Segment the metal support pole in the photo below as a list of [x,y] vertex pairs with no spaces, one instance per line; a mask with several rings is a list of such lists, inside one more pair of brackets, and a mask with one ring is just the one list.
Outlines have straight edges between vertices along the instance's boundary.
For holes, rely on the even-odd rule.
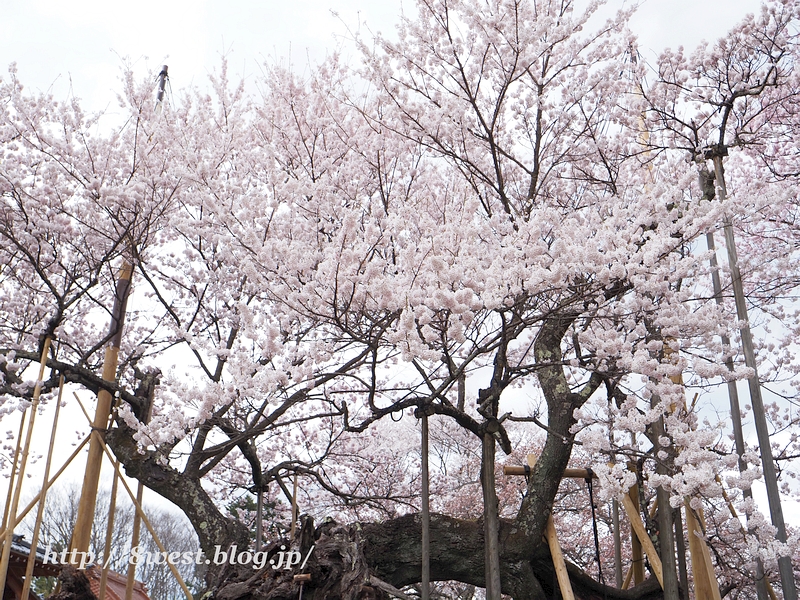
[[429,464],[429,441],[428,416],[424,411],[421,417],[421,525],[422,530],[421,537],[421,600],[429,600],[430,596],[430,541]]
[[[736,381],[729,380],[727,384],[735,446],[738,459],[738,467],[740,472],[747,471],[747,465],[743,457],[746,450],[744,439],[741,412]],[[712,253],[709,259],[715,300],[718,305],[723,305],[721,281],[716,253],[714,233],[706,233],[707,248]],[[763,563],[759,556],[756,560],[756,591],[758,600],[768,600],[767,583],[764,572]],[[732,347],[729,337],[723,333],[721,340],[725,351]],[[734,371],[733,357],[729,356],[725,360],[725,365],[730,372]],[[745,498],[752,499],[752,489],[748,488],[742,491]]]
[[487,431],[482,438],[482,455],[481,478],[484,506],[485,571],[486,588],[486,598],[493,600],[499,600],[502,596],[499,557],[499,531],[498,500],[495,487],[495,439],[492,432]]
[[613,499],[612,504],[613,534],[614,542],[615,574],[615,582],[616,588],[621,589],[623,582],[621,544],[620,522],[619,513],[619,503],[617,499]]
[[298,516],[298,506],[297,502],[298,490],[298,475],[296,471],[294,475],[291,518],[292,519],[290,529],[290,540],[294,540],[295,533]]
[[260,484],[257,489],[256,527],[255,544],[255,551],[259,552],[263,544],[262,538],[263,514],[263,490]]
[[[723,221],[723,225],[738,320],[742,323],[740,335],[746,366],[753,370],[753,375],[747,380],[750,394],[756,431],[761,454],[763,472],[772,524],[776,527],[778,540],[783,543],[787,542],[787,537],[774,461],[771,448],[756,361],[742,281],[738,265],[738,259],[732,223],[730,217],[726,214]],[[784,600],[797,600],[797,591],[790,557],[784,556],[778,559],[778,563],[784,596]],[[723,203],[727,196],[721,152],[715,152],[713,159],[720,199]]]
[[168,78],[168,65],[163,65],[161,71],[158,76],[158,89],[157,93],[155,110],[158,114],[162,109],[163,104],[163,100],[165,93],[165,88],[166,82]]

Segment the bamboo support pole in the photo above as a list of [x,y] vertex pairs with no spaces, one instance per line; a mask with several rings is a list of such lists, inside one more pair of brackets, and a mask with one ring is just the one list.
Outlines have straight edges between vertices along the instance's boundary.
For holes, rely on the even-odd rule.
[[629,494],[622,494],[622,504],[626,511],[633,531],[638,539],[650,562],[651,568],[663,590],[663,575],[661,561],[651,540],[646,530],[641,517]]
[[[20,511],[13,523],[13,527],[16,527],[38,503],[41,498],[45,495],[47,491],[64,471],[88,442],[90,436],[86,436],[77,447],[53,477],[51,477],[46,486],[39,491],[22,511]],[[0,531],[0,539],[4,539],[7,528]]]
[[40,532],[46,500],[46,494],[54,447],[64,387],[64,375],[62,374],[59,379],[59,389],[53,423],[43,477],[42,490],[35,523],[31,541],[31,550],[29,554],[26,566],[25,575],[21,596],[21,600],[29,600],[30,588],[35,562]]
[[[124,478],[120,477],[120,481],[134,504],[135,508],[154,540],[158,547],[160,552],[167,556],[169,555],[148,518],[144,512],[142,506],[137,500],[136,496],[127,483]],[[167,564],[186,596],[187,600],[193,600],[193,595],[186,585],[183,579],[175,566],[171,561],[167,560]],[[94,431],[91,433],[99,438],[99,445],[111,462],[115,461],[114,457],[100,436],[98,432]]]
[[[20,463],[17,478],[18,482],[15,486],[11,505],[8,512],[9,516],[8,523],[16,522],[16,516],[19,504],[33,429],[41,392],[41,385],[43,380],[47,357],[49,352],[51,341],[51,337],[45,337],[40,359],[40,366],[31,404],[28,424],[20,457]],[[14,526],[8,526],[5,532],[5,539],[0,560],[0,590],[4,590],[7,576],[14,530]]]
[[[126,587],[125,600],[132,600],[133,589],[135,582],[136,565],[133,561],[129,561],[126,579]],[[131,540],[131,549],[138,546],[140,534],[141,520],[138,512],[135,512]],[[138,482],[137,486],[136,501],[140,506],[143,499],[143,484]]]
[[0,548],[5,537],[4,533],[13,517],[9,517],[10,508],[13,497],[14,486],[16,481],[16,471],[18,463],[24,431],[25,419],[27,415],[27,408],[21,413],[20,422],[17,439],[11,465],[11,472],[8,485],[6,502],[4,508],[2,524],[0,524],[3,528],[3,534],[0,538]]
[[[89,548],[102,462],[102,449],[97,440],[102,440],[102,436],[92,436],[90,443],[77,517],[70,548],[79,552],[86,553]],[[102,377],[104,381],[115,382],[118,359],[118,355],[122,336],[127,299],[130,288],[133,266],[125,260],[119,273],[109,333],[112,338],[111,343],[106,347]],[[104,430],[108,422],[112,406],[112,395],[104,388],[98,394],[95,416],[92,426],[93,430],[98,431]]]
[[120,476],[119,469],[119,459],[114,462],[114,470],[107,522],[104,552],[101,575],[98,598],[105,598],[105,594],[108,578],[108,573],[110,569],[113,535],[113,531],[115,519],[117,489]]
[[[167,552],[156,532],[143,510],[139,496],[135,495],[123,477],[120,476],[119,480],[122,484],[132,501],[138,514],[150,533],[159,549],[165,556],[169,556]],[[193,596],[174,564],[167,559],[167,564],[186,596],[187,600],[193,600]],[[98,431],[94,430],[90,434],[96,438],[101,449],[113,464],[117,461],[100,435]],[[75,393],[74,395],[87,420],[91,420],[79,397]]]

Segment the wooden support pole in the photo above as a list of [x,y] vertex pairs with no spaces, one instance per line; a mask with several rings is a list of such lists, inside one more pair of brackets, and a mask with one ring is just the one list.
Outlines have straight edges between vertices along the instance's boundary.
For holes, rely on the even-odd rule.
[[628,589],[629,586],[632,580],[634,568],[634,562],[628,569],[625,576],[621,589]]
[[686,559],[686,548],[682,517],[680,508],[674,510],[674,533],[676,545],[676,550],[678,561],[678,567],[680,587],[682,598],[689,598],[689,590],[688,575]]
[[[51,343],[51,337],[45,337],[40,359],[40,366],[31,404],[27,429],[25,433],[25,438],[20,456],[20,463],[17,478],[18,482],[14,489],[11,505],[8,512],[9,516],[8,523],[16,523],[16,519],[30,446],[35,419],[37,412],[46,363]],[[4,590],[7,576],[14,530],[14,526],[8,526],[5,532],[5,538],[0,559],[0,590]]]
[[696,600],[721,600],[719,589],[714,572],[709,549],[705,542],[701,525],[694,511],[686,501],[686,521],[689,539],[689,545],[694,583]]
[[663,577],[661,561],[651,540],[647,532],[641,517],[629,494],[623,494],[621,499],[633,531],[636,535],[650,562],[651,568],[663,590]]
[[481,486],[483,498],[484,538],[485,589],[487,598],[501,598],[502,588],[500,569],[499,527],[498,504],[495,482],[495,461],[496,451],[494,434],[489,431],[485,431],[481,439],[482,445],[481,472]]
[[[133,561],[129,561],[127,572],[126,581],[125,600],[132,600],[135,581],[136,568],[137,566]],[[139,513],[134,510],[134,515],[130,546],[132,553],[134,548],[138,547],[140,538],[141,520]],[[155,380],[148,387],[148,396],[147,411],[145,417],[145,422],[149,424],[153,405],[155,389]],[[141,481],[137,481],[137,485],[136,502],[141,506],[143,499],[144,487]]]
[[[587,479],[590,475],[595,478],[598,476],[588,469],[578,468],[566,468],[562,474],[562,478],[570,478]],[[530,466],[523,466],[503,465],[503,471],[504,475],[513,476],[521,476],[528,475],[532,467]]]
[[257,504],[256,511],[256,522],[255,545],[255,550],[256,552],[260,551],[263,544],[262,536],[263,534],[262,530],[263,526],[263,490],[261,485],[259,485],[256,492],[256,500]]
[[[71,541],[70,548],[80,553],[86,553],[89,548],[101,469],[103,452],[99,443],[102,439],[98,432],[105,430],[112,409],[112,395],[103,388],[98,394],[95,416],[92,427],[98,434],[91,438],[74,532]],[[103,381],[115,382],[119,350],[121,342],[127,300],[130,288],[133,266],[125,260],[120,270],[116,290],[109,333],[112,342],[106,347],[103,370]]]
[[[561,593],[562,600],[575,600],[574,595],[562,550],[558,541],[553,519],[550,513],[545,528],[545,538],[549,547],[557,579]],[[523,469],[523,474],[528,474],[534,467],[537,460],[537,456],[533,454],[528,454],[526,458],[527,462],[527,466]],[[519,474],[517,473],[505,473],[508,474]]]
[[62,374],[59,379],[59,389],[56,406],[43,477],[42,490],[30,546],[31,550],[28,557],[21,596],[21,600],[29,600],[30,588],[35,562],[40,532],[46,500],[46,494],[54,447],[64,386],[64,375]]
[[[736,380],[728,379],[727,386],[736,453],[738,457],[738,467],[740,472],[746,471],[748,467],[743,457],[746,450],[744,438],[741,412],[737,384]],[[711,269],[711,275],[716,305],[723,306],[722,288],[716,252],[715,240],[713,232],[708,232],[706,236],[707,247],[710,253],[709,262]],[[767,600],[769,594],[765,582],[763,564],[760,558],[757,558],[756,570],[757,574],[756,588],[758,600]],[[728,356],[725,360],[725,365],[732,374],[735,369],[729,350],[732,346],[729,337],[724,334],[720,335],[724,351]],[[743,497],[752,499],[752,489],[743,489]]]
[[[715,475],[715,480],[721,486],[722,495],[733,518],[739,519],[739,516],[725,489],[722,487],[722,483],[719,475]],[[770,600],[778,600],[777,595],[770,581],[764,577],[760,582],[757,582],[759,588],[763,586],[767,595]],[[740,522],[739,525],[742,535],[746,537],[748,533],[747,529]],[[763,569],[758,571],[757,576],[763,576]]]
[[562,550],[558,541],[552,516],[551,514],[548,518],[545,530],[545,536],[547,540],[557,577],[561,594],[563,600],[574,600],[574,595]]
[[[639,538],[631,525],[631,549],[632,559],[631,572],[634,585],[644,582],[644,557],[643,548]],[[628,491],[627,497],[632,506],[638,506],[639,502],[639,488],[638,484],[634,484]],[[635,514],[638,516],[638,510]]]

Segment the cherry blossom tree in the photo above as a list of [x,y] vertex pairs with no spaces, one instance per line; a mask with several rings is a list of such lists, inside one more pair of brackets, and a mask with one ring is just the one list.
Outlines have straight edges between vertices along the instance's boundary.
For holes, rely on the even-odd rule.
[[[256,97],[230,80],[224,63],[207,90],[186,90],[154,112],[151,85],[125,74],[120,102],[127,118],[109,132],[78,107],[25,93],[13,69],[0,90],[0,340],[0,388],[6,413],[26,403],[33,387],[24,379],[45,335],[54,338],[45,393],[56,388],[58,374],[94,392],[105,388],[120,398],[107,442],[127,472],[185,512],[206,554],[250,544],[249,526],[220,508],[245,495],[256,494],[276,509],[266,548],[276,553],[291,526],[292,479],[299,476],[301,519],[293,542],[309,559],[308,598],[354,598],[363,592],[384,596],[421,582],[420,456],[416,415],[431,419],[431,579],[486,589],[487,596],[541,599],[554,594],[554,565],[542,535],[550,514],[559,516],[577,596],[640,599],[663,595],[654,577],[628,591],[599,582],[583,492],[560,484],[570,462],[595,470],[599,520],[608,519],[605,505],[639,480],[644,501],[659,496],[659,513],[652,522],[666,564],[674,546],[670,505],[706,506],[711,526],[706,532],[727,587],[750,598],[757,556],[773,580],[778,556],[799,552],[797,533],[781,545],[750,503],[752,530],[740,532],[720,498],[758,479],[751,449],[741,473],[723,421],[713,423],[703,410],[719,403],[712,393],[693,403],[679,377],[702,391],[749,374],[719,335],[739,336],[732,306],[714,299],[708,251],[697,242],[734,214],[749,256],[742,268],[760,319],[789,336],[797,327],[792,260],[774,268],[758,257],[792,257],[796,200],[795,2],[774,2],[711,49],[689,57],[667,52],[652,70],[638,58],[625,11],[594,29],[597,2],[580,14],[569,2],[420,0],[393,39],[355,40],[363,55],[356,67],[335,55],[303,77],[281,66],[268,67]],[[231,564],[209,569],[207,583],[215,598],[290,598],[298,592],[291,573]],[[117,382],[102,381],[103,328],[112,310],[115,270],[123,259],[135,265]],[[720,131],[742,143],[742,154],[727,161],[731,192],[723,201],[698,180],[697,154]],[[771,380],[797,374],[791,346],[763,346],[760,357]],[[496,469],[496,447],[518,465],[531,452],[539,457],[524,482],[502,479]],[[793,473],[797,439],[775,430],[782,473]],[[678,594],[675,581],[663,593]]]

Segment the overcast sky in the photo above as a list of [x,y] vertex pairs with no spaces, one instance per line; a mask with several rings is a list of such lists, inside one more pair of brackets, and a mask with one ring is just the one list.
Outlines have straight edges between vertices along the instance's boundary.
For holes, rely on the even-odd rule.
[[[289,57],[297,69],[302,69],[310,59],[318,60],[351,30],[380,31],[390,36],[404,5],[409,12],[414,6],[413,0],[224,0],[138,0],[134,4],[102,0],[0,0],[0,75],[5,77],[8,64],[17,62],[20,80],[32,91],[51,89],[60,100],[68,95],[71,83],[74,95],[83,99],[89,109],[101,109],[114,102],[121,65],[126,58],[133,64],[137,73],[158,72],[160,64],[169,64],[172,87],[178,89],[192,83],[204,86],[207,73],[219,64],[219,55],[226,51],[235,74],[255,75],[264,61]],[[632,25],[641,39],[641,53],[649,59],[665,46],[694,48],[702,39],[713,40],[731,28],[744,14],[758,10],[759,0],[644,0]],[[609,8],[621,7],[624,0],[609,0]]]

